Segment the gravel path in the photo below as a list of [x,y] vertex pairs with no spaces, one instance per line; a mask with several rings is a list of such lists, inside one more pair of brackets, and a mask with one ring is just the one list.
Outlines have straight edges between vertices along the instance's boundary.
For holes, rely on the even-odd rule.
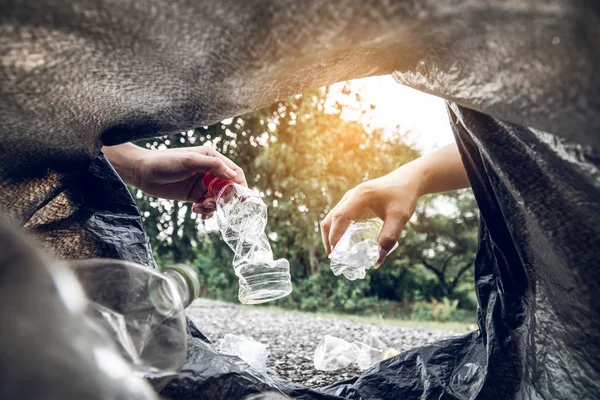
[[341,338],[350,342],[360,339],[375,329],[379,330],[383,339],[392,347],[402,352],[435,341],[452,336],[457,334],[446,331],[431,331],[390,326],[381,326],[358,323],[346,320],[280,311],[273,311],[258,307],[243,306],[200,298],[187,309],[187,313],[205,335],[217,345],[226,333],[248,336],[267,345],[270,354],[268,360],[268,373],[312,387],[320,387],[353,376],[360,372],[356,367],[330,372],[318,371],[313,366],[313,354],[323,335],[327,334]]

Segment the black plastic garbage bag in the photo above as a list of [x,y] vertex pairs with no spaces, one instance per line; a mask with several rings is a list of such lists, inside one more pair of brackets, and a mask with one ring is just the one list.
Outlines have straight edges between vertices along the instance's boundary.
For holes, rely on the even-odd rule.
[[[161,394],[174,399],[237,399],[255,393],[276,390],[298,399],[600,399],[600,284],[598,262],[600,258],[600,115],[598,65],[600,55],[597,1],[495,2],[354,2],[350,5],[397,3],[401,11],[390,21],[364,7],[365,21],[382,21],[401,36],[402,59],[373,60],[374,69],[345,70],[349,77],[400,69],[401,82],[470,108],[450,104],[450,117],[481,213],[480,241],[476,264],[479,330],[471,334],[416,349],[380,363],[358,377],[317,390],[261,376],[239,360],[217,354],[190,321],[189,358],[182,371],[163,388]],[[47,28],[36,40],[45,52],[7,64],[1,108],[4,112],[2,179],[11,178],[2,200],[12,218],[21,222],[56,258],[114,257],[154,265],[139,213],[125,186],[102,156],[88,169],[88,162],[101,146],[190,126],[191,116],[206,111],[206,122],[218,120],[217,115],[257,104],[242,98],[269,85],[271,76],[254,80],[255,71],[242,63],[210,57],[196,71],[187,62],[171,62],[172,74],[159,62],[192,51],[212,55],[227,45],[220,29],[205,29],[216,36],[199,50],[189,33],[210,25],[197,10],[180,24],[155,18],[156,7],[118,8],[115,1],[102,12],[86,12],[84,1],[56,12],[19,10],[10,2],[5,26],[9,44],[22,26]],[[113,84],[105,69],[119,79],[119,66],[131,66],[132,57],[126,52],[113,51],[111,39],[129,34],[120,18],[140,18],[140,50],[136,55],[135,79],[114,82],[132,87],[130,108],[112,108],[124,101],[121,96],[105,98]],[[93,74],[80,76],[84,85],[63,93],[59,84],[74,81],[68,64],[55,63],[57,82],[28,69],[47,57],[50,62],[66,58],[83,62],[72,66]],[[269,39],[268,45],[298,43],[297,36],[276,38],[265,31],[274,26],[266,22],[252,32],[237,24],[244,35]],[[198,104],[185,102],[187,92],[171,94],[169,84],[188,85],[192,81],[202,85],[195,93],[207,93]],[[210,84],[223,72],[223,63],[239,73],[251,71],[224,86],[225,97]],[[46,322],[32,308],[19,314],[21,323],[43,333]],[[318,81],[307,71],[298,70],[294,77],[304,83],[293,88],[304,88]],[[34,349],[26,355],[33,366],[41,357],[23,336],[22,349]],[[65,48],[43,46],[54,32]],[[323,62],[311,72],[327,78],[330,72]],[[84,35],[82,43],[70,41],[69,28]],[[97,31],[82,16],[107,25]],[[170,32],[187,40],[160,41]],[[389,56],[388,47],[367,57]],[[283,51],[265,52],[265,57],[285,56]],[[244,5],[249,2],[203,2],[213,4]],[[181,18],[182,12],[174,4],[169,13]],[[45,107],[62,96],[70,101]],[[251,15],[256,16],[273,9],[253,9]],[[0,352],[7,355],[11,349],[3,341]],[[20,52],[17,46],[6,51],[9,56]],[[192,48],[176,47],[175,42],[189,43]],[[239,60],[259,65],[256,57]],[[26,377],[23,367],[13,381]],[[222,111],[234,102],[245,105]],[[234,8],[243,18],[247,8]],[[249,84],[244,91],[232,83]],[[80,98],[80,87],[90,92]],[[352,35],[352,26],[340,31]],[[284,58],[286,66],[298,60]],[[240,47],[256,48],[243,41]],[[115,8],[124,15],[109,14]],[[153,63],[158,52],[164,57]],[[146,85],[157,91],[144,92]],[[288,29],[296,35],[296,24]]]
[[[470,334],[413,350],[378,364],[360,376],[317,391],[280,381],[275,383],[284,393],[299,399],[325,399],[324,394],[353,399],[596,399],[600,397],[600,300],[600,270],[596,267],[600,256],[600,146],[586,146],[570,143],[559,136],[499,121],[478,112],[450,104],[449,111],[458,144],[481,212],[480,239],[475,268],[479,330]],[[187,372],[187,379],[193,375],[198,382],[227,376],[219,366],[208,372],[202,367],[191,365],[198,373]],[[183,385],[177,377],[163,393],[186,397],[192,395],[174,389]],[[250,390],[261,390],[262,382],[246,381]],[[202,398],[203,391],[191,390]],[[189,381],[183,386],[192,389]]]
[[[261,392],[280,391],[298,399],[472,399],[511,399],[566,398],[595,399],[599,393],[600,308],[596,294],[599,288],[597,261],[600,257],[600,226],[598,222],[600,190],[598,145],[586,146],[570,143],[558,136],[498,121],[486,115],[451,104],[449,110],[456,136],[481,212],[480,243],[476,263],[476,281],[479,304],[479,331],[414,350],[377,364],[359,377],[318,390],[263,376],[235,357],[219,355],[195,326],[189,321],[189,357],[181,373],[168,383],[161,394],[172,399],[234,399]],[[154,265],[135,203],[108,162],[101,156],[93,164],[88,175],[66,190],[72,213],[50,224],[31,225],[30,230],[38,239],[49,244],[61,231],[68,235],[85,233],[93,236],[90,253]],[[115,233],[122,233],[115,243]]]
[[[188,360],[181,373],[162,389],[162,395],[176,399],[198,398],[227,399],[242,398],[249,394],[278,390],[299,399],[332,399],[336,398],[367,399],[505,399],[570,398],[574,393],[581,399],[596,399],[600,390],[598,376],[600,356],[599,301],[595,296],[599,285],[597,262],[600,258],[600,248],[598,147],[573,144],[555,135],[498,121],[481,113],[450,104],[449,114],[470,180],[481,211],[480,242],[476,263],[476,281],[479,304],[479,331],[414,350],[378,364],[357,378],[318,390],[262,376],[237,358],[219,355],[195,326],[189,321],[190,340]],[[93,248],[106,255],[154,265],[134,201],[105,159],[101,157],[93,163],[88,177],[69,189],[70,197],[84,199],[69,220],[77,221],[76,228],[94,234]],[[33,228],[39,239],[57,234],[45,225]],[[116,243],[114,232],[129,232]],[[69,225],[63,221],[59,226],[64,228]]]
[[25,228],[49,253],[59,259],[71,259],[101,257],[127,260],[156,268],[147,236],[136,204],[123,182],[102,153],[91,164],[89,169],[80,174],[71,184],[67,185],[51,200],[36,212],[27,222]]
[[597,266],[600,254],[600,154],[597,137],[592,147],[570,143],[559,136],[499,121],[480,113],[451,104],[449,111],[456,137],[481,213],[479,247],[475,267],[479,331],[414,350],[381,363],[357,378],[328,387],[323,391],[354,399],[600,399],[600,300],[597,294],[600,289],[600,271]]

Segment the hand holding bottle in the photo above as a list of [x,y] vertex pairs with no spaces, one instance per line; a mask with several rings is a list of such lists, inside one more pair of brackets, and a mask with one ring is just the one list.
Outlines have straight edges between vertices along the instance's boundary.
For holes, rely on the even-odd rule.
[[267,207],[258,193],[244,186],[218,178],[208,172],[204,178],[204,185],[207,189],[209,194],[216,198],[216,212],[217,224],[224,240],[234,252],[233,267],[239,279],[239,300],[246,304],[258,304],[278,299],[289,295],[292,290],[290,271],[288,260],[282,259],[274,260],[270,244],[265,232],[267,217]]
[[348,228],[352,221],[361,221],[367,212],[371,212],[383,221],[383,225],[377,239],[381,250],[376,264],[381,264],[387,255],[396,245],[401,232],[415,211],[418,199],[421,195],[460,189],[468,187],[469,182],[456,144],[451,144],[402,166],[385,176],[362,183],[346,193],[340,201],[328,214],[321,223],[322,238],[326,252],[331,254]]

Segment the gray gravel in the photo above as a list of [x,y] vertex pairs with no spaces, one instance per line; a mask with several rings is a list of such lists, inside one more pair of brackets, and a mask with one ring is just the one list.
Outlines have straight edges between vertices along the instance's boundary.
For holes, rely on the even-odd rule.
[[244,306],[206,299],[198,299],[188,308],[187,313],[205,335],[216,344],[228,333],[248,336],[267,345],[270,353],[267,366],[269,374],[312,387],[324,386],[353,376],[360,372],[356,367],[330,372],[319,371],[314,368],[313,361],[314,351],[323,336],[327,334],[339,337],[350,342],[360,339],[375,329],[380,331],[385,341],[392,347],[401,352],[458,334],[446,331],[431,331],[420,329],[413,329],[387,325],[373,325],[315,315],[281,311],[274,311],[259,307]]

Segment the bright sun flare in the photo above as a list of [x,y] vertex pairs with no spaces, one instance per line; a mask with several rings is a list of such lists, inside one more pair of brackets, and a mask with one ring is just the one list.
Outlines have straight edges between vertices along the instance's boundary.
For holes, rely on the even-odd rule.
[[[396,82],[390,75],[353,80],[349,82],[352,92],[360,94],[361,100],[366,106],[373,104],[376,109],[367,111],[368,121],[373,128],[381,128],[391,132],[398,124],[402,132],[406,132],[410,141],[423,152],[426,153],[455,141],[450,126],[444,100],[404,86]],[[343,104],[349,104],[353,99],[340,93],[346,83],[342,82],[331,86],[328,104],[333,104],[337,101]],[[357,114],[347,113],[342,116],[347,119],[357,119]]]

